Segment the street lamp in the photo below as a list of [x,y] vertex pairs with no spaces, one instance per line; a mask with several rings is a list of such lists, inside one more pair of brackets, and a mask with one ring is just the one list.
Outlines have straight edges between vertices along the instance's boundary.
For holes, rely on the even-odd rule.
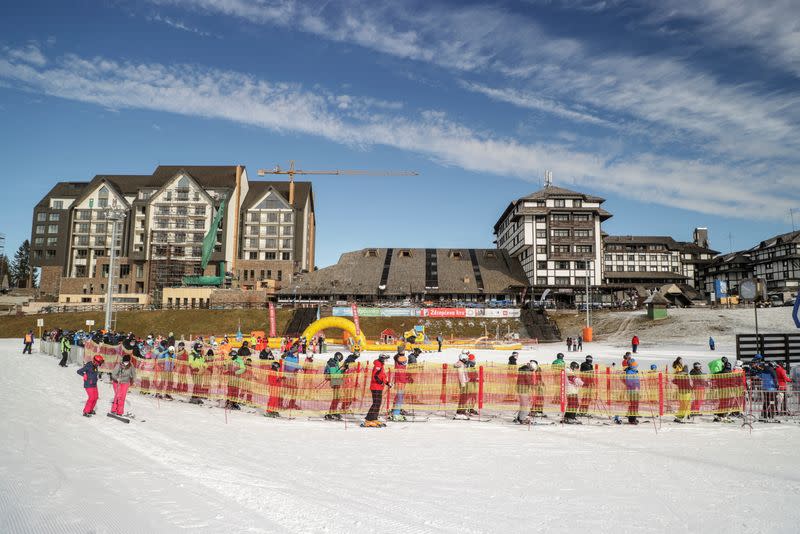
[[109,263],[105,315],[105,330],[110,330],[113,305],[114,283],[114,272],[116,260],[116,245],[118,233],[117,227],[117,223],[124,220],[126,215],[126,210],[119,207],[115,203],[105,211],[106,220],[111,221],[112,227],[112,232],[111,249]]

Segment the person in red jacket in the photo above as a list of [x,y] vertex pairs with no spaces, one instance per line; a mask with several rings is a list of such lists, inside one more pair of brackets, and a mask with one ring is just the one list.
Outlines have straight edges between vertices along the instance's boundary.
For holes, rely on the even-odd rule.
[[273,360],[270,370],[267,371],[267,380],[269,397],[267,410],[265,411],[264,415],[268,417],[280,417],[279,411],[281,408],[282,399],[281,398],[281,385],[282,379],[281,366],[279,362]]
[[371,374],[370,389],[372,397],[372,404],[368,412],[363,426],[370,427],[381,427],[386,425],[378,420],[378,415],[382,403],[383,391],[386,386],[391,387],[384,368],[388,356],[382,353],[373,363],[373,369]]
[[778,415],[788,415],[787,410],[787,400],[786,398],[787,382],[792,382],[792,379],[788,375],[784,367],[785,364],[778,363],[775,367],[775,371],[776,375],[778,388],[777,397]]
[[640,343],[638,336],[634,335],[631,342],[632,347],[632,351],[635,355],[637,352],[637,350]]

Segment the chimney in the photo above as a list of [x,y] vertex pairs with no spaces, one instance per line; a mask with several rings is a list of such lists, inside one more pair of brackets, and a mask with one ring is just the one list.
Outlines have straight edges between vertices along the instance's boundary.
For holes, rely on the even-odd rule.
[[694,229],[693,236],[694,244],[705,248],[709,248],[708,229],[704,227],[698,227]]
[[290,178],[289,189],[289,195],[288,202],[291,207],[294,207],[294,198],[295,186],[293,177]]

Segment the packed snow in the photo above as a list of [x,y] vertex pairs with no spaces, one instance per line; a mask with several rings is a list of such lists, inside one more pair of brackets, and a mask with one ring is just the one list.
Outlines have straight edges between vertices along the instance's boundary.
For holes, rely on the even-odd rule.
[[[21,340],[0,340],[0,400],[5,412],[0,421],[0,532],[141,533],[186,531],[207,532],[576,532],[796,532],[800,519],[800,470],[797,459],[800,428],[795,422],[755,425],[752,432],[735,424],[662,425],[657,433],[654,424],[519,427],[505,422],[456,421],[434,418],[424,423],[393,423],[381,430],[305,419],[271,420],[249,411],[229,412],[213,407],[161,401],[131,391],[127,408],[137,417],[128,425],[102,415],[112,399],[110,383],[101,383],[97,417],[81,417],[85,395],[75,366],[59,368],[56,359],[37,353],[23,356]],[[713,355],[708,351],[682,352],[681,346],[644,347],[640,362],[666,363],[678,353],[707,362]],[[591,352],[604,361],[618,360],[626,346],[587,344],[583,354],[567,355],[568,362]],[[544,345],[520,355],[547,361],[561,346]],[[455,361],[457,351],[427,355],[428,360]],[[507,354],[478,351],[478,360],[507,358]]]

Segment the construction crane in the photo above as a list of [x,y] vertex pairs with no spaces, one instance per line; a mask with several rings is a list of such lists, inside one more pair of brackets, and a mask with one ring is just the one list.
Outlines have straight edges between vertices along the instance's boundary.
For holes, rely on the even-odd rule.
[[294,179],[295,175],[339,175],[362,176],[416,176],[420,174],[415,171],[381,171],[359,170],[314,170],[308,171],[295,169],[295,161],[291,159],[289,169],[285,170],[278,166],[270,170],[260,168],[257,172],[259,176],[264,176],[269,174],[280,175],[289,175],[289,204],[293,206],[294,198]]

